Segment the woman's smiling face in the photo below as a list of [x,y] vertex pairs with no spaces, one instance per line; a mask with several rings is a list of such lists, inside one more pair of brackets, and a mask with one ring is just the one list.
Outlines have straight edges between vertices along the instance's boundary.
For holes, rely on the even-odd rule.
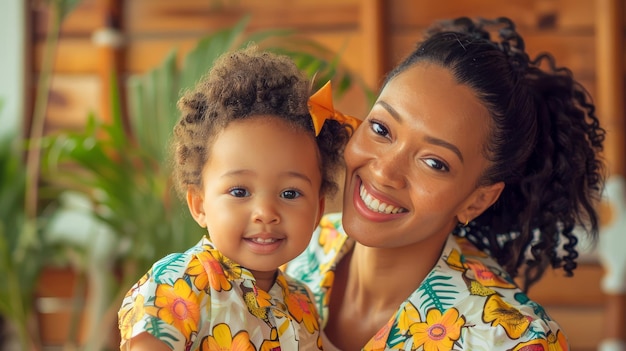
[[503,188],[503,183],[485,187],[477,187],[479,178],[489,164],[484,155],[490,120],[487,110],[468,86],[457,84],[448,70],[436,64],[420,62],[393,78],[385,87],[363,124],[356,130],[345,151],[347,171],[343,216],[343,224],[347,233],[363,245],[375,247],[402,247],[414,244],[422,245],[431,239],[439,250],[442,242],[457,223],[475,218],[495,201]]

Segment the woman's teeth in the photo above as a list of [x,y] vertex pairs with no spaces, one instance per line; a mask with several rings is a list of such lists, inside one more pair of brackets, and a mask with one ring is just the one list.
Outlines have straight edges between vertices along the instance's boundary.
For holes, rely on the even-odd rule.
[[388,214],[394,214],[405,211],[403,208],[399,207],[392,206],[372,197],[365,189],[365,187],[361,185],[360,190],[360,196],[363,201],[368,208],[369,209],[376,212]]

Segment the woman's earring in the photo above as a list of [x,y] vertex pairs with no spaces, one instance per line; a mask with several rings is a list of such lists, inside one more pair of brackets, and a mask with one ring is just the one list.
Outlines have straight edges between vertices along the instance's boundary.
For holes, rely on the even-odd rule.
[[464,227],[467,227],[469,222],[469,219],[466,219],[466,222],[464,223]]

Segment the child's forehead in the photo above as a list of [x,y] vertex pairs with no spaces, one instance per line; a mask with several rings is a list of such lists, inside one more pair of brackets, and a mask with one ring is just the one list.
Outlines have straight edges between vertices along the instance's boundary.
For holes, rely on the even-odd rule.
[[[284,116],[273,114],[252,114],[238,118],[234,118],[225,123],[222,129],[225,130],[234,125],[242,124],[246,123],[254,125],[267,125],[272,127],[272,129],[278,129],[295,134],[308,134],[313,135],[312,122],[309,124],[310,116]],[[262,131],[252,130],[248,131],[253,134]]]
[[286,178],[295,175],[304,176],[310,179],[321,179],[321,162],[320,153],[315,138],[309,133],[299,128],[294,128],[291,124],[278,119],[266,118],[257,118],[234,122],[217,135],[210,151],[207,164],[211,171],[219,173],[223,172],[235,174],[242,176],[255,176],[268,178],[275,177]]
[[248,151],[251,153],[260,152],[269,148],[274,148],[278,149],[282,152],[292,154],[305,154],[306,149],[314,150],[317,154],[319,150],[313,132],[292,121],[271,115],[260,115],[256,116],[252,116],[232,121],[226,125],[220,133],[216,134],[212,144],[220,144],[247,145],[254,148]]

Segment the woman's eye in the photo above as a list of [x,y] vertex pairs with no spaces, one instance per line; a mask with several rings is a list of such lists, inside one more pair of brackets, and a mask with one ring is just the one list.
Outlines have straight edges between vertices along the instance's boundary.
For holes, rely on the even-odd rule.
[[377,134],[382,136],[387,137],[389,133],[386,127],[379,123],[375,121],[370,121],[372,131]]
[[229,190],[229,194],[235,197],[246,197],[250,195],[250,194],[245,188],[237,187],[238,188],[233,188]]
[[290,199],[294,199],[300,196],[301,196],[300,192],[296,190],[286,190],[281,193],[281,197],[283,198]]
[[436,170],[439,171],[445,172],[449,171],[449,170],[448,166],[444,163],[436,159],[431,159],[433,158],[429,159],[426,159],[425,162],[427,165]]

